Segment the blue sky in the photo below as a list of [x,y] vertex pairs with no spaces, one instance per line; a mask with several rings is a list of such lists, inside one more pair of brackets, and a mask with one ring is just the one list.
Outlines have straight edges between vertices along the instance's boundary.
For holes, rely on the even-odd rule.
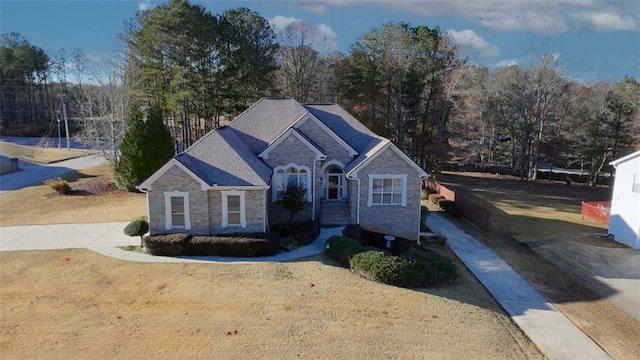
[[[213,13],[220,14],[224,9],[245,6],[267,18],[277,30],[293,20],[303,20],[316,26],[336,49],[347,53],[350,44],[373,27],[379,27],[387,21],[404,21],[416,26],[439,27],[460,45],[463,54],[473,62],[491,66],[506,65],[516,63],[526,65],[531,52],[555,53],[570,78],[592,82],[601,79],[616,81],[626,74],[640,78],[640,0],[551,0],[417,0],[377,1],[355,0],[283,0],[279,1],[191,1],[203,5]],[[98,56],[115,48],[117,43],[116,34],[124,30],[123,22],[133,17],[138,10],[150,8],[165,1],[141,0],[75,0],[71,1],[49,0],[0,0],[0,33],[17,32],[25,36],[34,44],[52,52],[62,48],[68,51],[78,48],[90,55]]]

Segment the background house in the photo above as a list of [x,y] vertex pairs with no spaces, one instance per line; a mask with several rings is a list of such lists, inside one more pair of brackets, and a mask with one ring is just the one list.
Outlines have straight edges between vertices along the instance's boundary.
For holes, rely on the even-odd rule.
[[360,224],[363,228],[417,240],[420,226],[420,193],[422,181],[428,174],[422,169],[388,139],[378,136],[336,104],[321,104],[303,105],[290,98],[263,98],[234,119],[228,126],[213,130],[182,153],[176,156],[138,187],[147,193],[150,234],[178,232],[213,234],[267,231],[270,224],[287,220],[277,202],[288,183],[295,183],[306,187],[309,209],[297,220],[314,219],[325,225]]
[[609,229],[609,234],[614,236],[615,241],[622,243],[636,249],[640,249],[640,151],[636,152],[614,161],[611,163],[616,169],[612,198]]

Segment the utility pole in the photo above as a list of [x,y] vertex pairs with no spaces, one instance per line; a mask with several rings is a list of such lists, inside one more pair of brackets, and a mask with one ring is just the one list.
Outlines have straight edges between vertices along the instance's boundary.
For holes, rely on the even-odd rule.
[[61,136],[60,119],[61,118],[57,117],[58,135],[58,149],[61,149]]
[[69,130],[68,123],[67,113],[66,109],[66,105],[63,96],[62,101],[63,113],[65,125],[66,139],[67,146],[67,150],[70,150]]

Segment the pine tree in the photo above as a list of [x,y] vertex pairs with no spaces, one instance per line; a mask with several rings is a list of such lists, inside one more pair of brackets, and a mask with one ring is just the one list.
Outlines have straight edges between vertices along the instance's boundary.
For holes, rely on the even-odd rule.
[[168,130],[163,123],[163,109],[158,105],[154,105],[149,109],[147,122],[143,121],[142,114],[138,108],[132,107],[128,120],[128,130],[124,137],[121,149],[121,161],[115,172],[117,186],[128,191],[136,191],[135,187],[144,181],[169,160],[174,154],[172,138]]

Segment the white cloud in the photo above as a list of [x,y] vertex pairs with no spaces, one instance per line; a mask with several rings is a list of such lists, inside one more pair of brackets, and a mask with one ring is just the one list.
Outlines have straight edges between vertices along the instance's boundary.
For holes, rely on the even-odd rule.
[[138,9],[142,11],[144,11],[150,9],[152,6],[150,2],[150,0],[144,0],[146,1],[139,2],[138,5]]
[[275,32],[278,32],[283,30],[290,24],[294,22],[299,22],[304,20],[293,17],[289,17],[278,15],[277,15],[269,19],[268,19],[269,24],[271,25]]
[[520,63],[519,59],[513,58],[511,59],[504,59],[499,61],[494,64],[494,67],[507,67],[515,65],[517,65]]
[[584,0],[490,0],[473,1],[467,0],[401,0],[379,1],[349,0],[324,0],[316,1],[298,0],[300,4],[330,7],[362,7],[375,5],[393,10],[436,18],[462,19],[472,21],[488,29],[498,31],[525,31],[548,35],[560,34],[571,30],[574,25],[592,30],[601,31],[619,31],[635,30],[639,28],[640,17],[636,1]]
[[470,29],[466,29],[458,31],[449,28],[446,32],[448,37],[458,44],[463,52],[467,52],[472,56],[485,57],[494,57],[499,55],[500,49],[483,38]]
[[323,4],[315,3],[303,3],[298,6],[303,10],[313,13],[317,15],[321,15],[323,16],[327,14],[327,6]]
[[622,31],[631,31],[637,29],[638,27],[637,21],[630,15],[622,15],[614,13],[592,12],[579,12],[568,15],[572,18],[581,26],[589,29],[601,32]]
[[[319,36],[312,36],[316,40],[310,46],[321,52],[338,50],[337,33],[329,26],[323,23],[319,24],[312,24],[306,23],[310,26],[310,30]],[[267,20],[268,21],[276,33],[281,33],[291,24],[297,22],[304,22],[303,20],[294,17],[290,17],[279,15],[277,15]]]

